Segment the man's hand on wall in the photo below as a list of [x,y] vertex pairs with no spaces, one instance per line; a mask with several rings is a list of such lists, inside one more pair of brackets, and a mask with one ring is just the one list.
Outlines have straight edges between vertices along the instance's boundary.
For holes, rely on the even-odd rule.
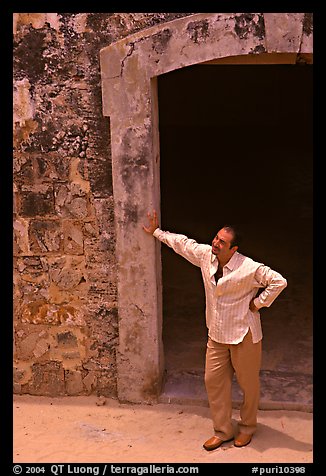
[[156,229],[159,225],[158,226],[158,221],[157,214],[155,210],[153,210],[153,214],[152,215],[148,212],[147,214],[150,225],[146,227],[144,224],[143,227],[144,231],[150,234],[153,234]]

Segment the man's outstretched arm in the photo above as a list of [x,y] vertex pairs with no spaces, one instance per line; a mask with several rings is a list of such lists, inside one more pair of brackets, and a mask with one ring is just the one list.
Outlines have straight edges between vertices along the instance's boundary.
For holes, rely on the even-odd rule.
[[155,210],[153,210],[153,213],[147,213],[149,224],[148,226],[143,225],[144,231],[150,234],[173,249],[174,251],[182,256],[193,264],[200,267],[202,258],[204,253],[210,245],[198,244],[195,240],[187,238],[187,236],[180,234],[171,233],[167,231],[163,231],[159,229],[157,214]]

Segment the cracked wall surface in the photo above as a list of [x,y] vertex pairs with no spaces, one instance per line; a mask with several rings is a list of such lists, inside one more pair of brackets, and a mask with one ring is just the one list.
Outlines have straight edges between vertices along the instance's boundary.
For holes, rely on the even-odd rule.
[[16,13],[13,18],[14,50],[14,185],[14,392],[44,395],[75,395],[95,392],[131,401],[154,401],[159,391],[163,366],[160,329],[161,310],[160,265],[159,247],[148,242],[139,230],[148,208],[159,205],[159,146],[155,76],[192,64],[238,55],[255,55],[272,52],[300,54],[303,62],[312,51],[312,15],[302,13],[290,14],[97,13]]

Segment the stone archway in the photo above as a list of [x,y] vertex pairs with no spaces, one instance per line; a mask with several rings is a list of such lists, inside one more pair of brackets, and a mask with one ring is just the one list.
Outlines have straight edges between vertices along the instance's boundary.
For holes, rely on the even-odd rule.
[[249,58],[265,58],[271,53],[286,54],[290,63],[312,54],[312,35],[311,14],[297,13],[239,13],[231,14],[207,13],[192,15],[153,27],[134,34],[101,50],[101,62],[103,114],[110,117],[113,185],[117,241],[119,328],[119,346],[117,354],[118,382],[118,396],[121,401],[138,402],[151,402],[156,400],[159,394],[164,368],[164,360],[162,340],[162,289],[160,243],[143,233],[142,226],[148,210],[160,210],[158,107],[156,78],[160,75],[190,65],[234,57],[240,62]]

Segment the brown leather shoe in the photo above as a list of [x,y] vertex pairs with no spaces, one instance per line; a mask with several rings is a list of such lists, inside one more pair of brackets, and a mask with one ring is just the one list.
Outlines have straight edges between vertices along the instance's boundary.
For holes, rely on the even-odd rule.
[[239,433],[235,439],[234,442],[234,446],[238,447],[242,447],[247,445],[251,442],[252,436],[252,434]]
[[211,451],[216,449],[222,445],[224,443],[233,440],[233,438],[226,440],[224,440],[220,438],[217,436],[213,436],[204,443],[203,446],[207,451]]

